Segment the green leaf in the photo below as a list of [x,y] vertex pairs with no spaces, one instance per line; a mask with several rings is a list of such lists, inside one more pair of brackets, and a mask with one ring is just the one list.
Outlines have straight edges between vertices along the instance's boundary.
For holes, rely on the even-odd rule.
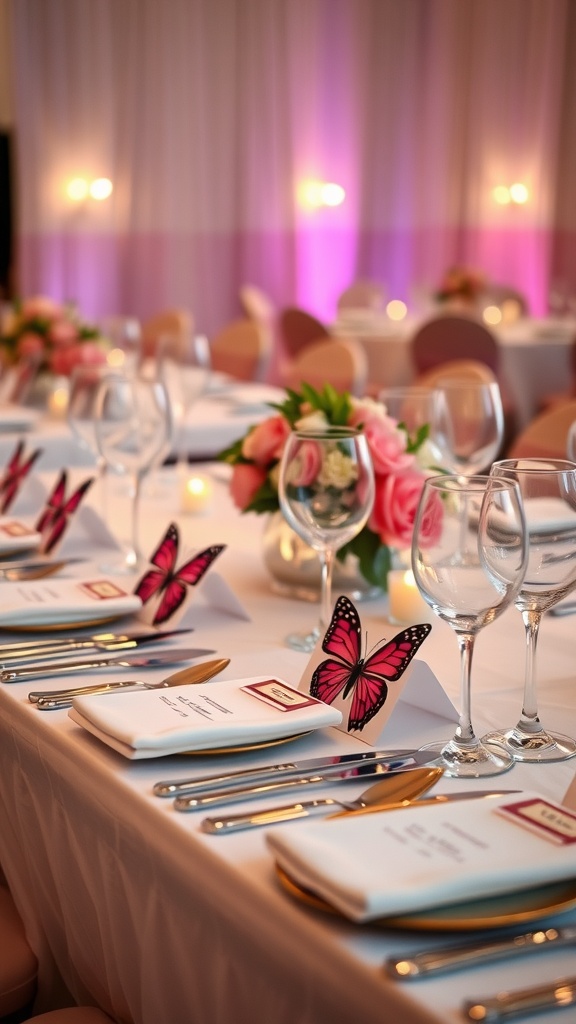
[[360,571],[366,580],[374,585],[387,589],[387,576],[391,566],[391,550],[381,542],[380,537],[366,526],[357,536],[337,552],[338,559],[343,561],[348,554],[352,554],[357,557]]

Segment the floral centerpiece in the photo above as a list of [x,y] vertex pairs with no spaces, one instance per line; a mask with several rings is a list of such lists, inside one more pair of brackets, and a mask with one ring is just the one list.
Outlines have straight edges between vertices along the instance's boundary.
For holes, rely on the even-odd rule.
[[369,583],[386,589],[387,575],[391,565],[393,551],[410,548],[415,514],[430,460],[427,442],[428,428],[424,427],[414,436],[410,436],[402,425],[388,415],[383,404],[368,398],[356,398],[345,392],[339,393],[327,383],[320,392],[304,382],[299,393],[287,388],[285,401],[270,404],[276,413],[250,429],[246,436],[219,454],[219,459],[232,465],[231,497],[241,512],[272,513],[279,509],[278,488],[279,464],[287,437],[293,428],[311,428],[329,425],[349,425],[362,428],[367,438],[375,473],[375,501],[368,523],[357,536],[338,551],[338,558],[343,561],[349,553],[356,555],[362,575]]
[[449,269],[445,274],[435,294],[436,301],[444,302],[456,299],[470,303],[475,303],[486,288],[487,282],[485,276],[481,272],[462,266],[456,266]]
[[18,300],[5,317],[0,335],[0,350],[6,364],[15,364],[22,359],[30,359],[37,362],[38,371],[68,377],[77,364],[97,364],[106,362],[106,343],[97,327],[82,323],[74,307],[68,304],[61,304],[47,297],[39,296],[22,301]]

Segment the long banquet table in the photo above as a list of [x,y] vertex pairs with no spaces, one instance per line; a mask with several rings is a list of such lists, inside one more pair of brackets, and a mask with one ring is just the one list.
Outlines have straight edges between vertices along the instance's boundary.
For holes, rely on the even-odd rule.
[[[501,357],[501,371],[517,414],[518,428],[522,428],[537,414],[544,399],[551,395],[564,393],[569,389],[573,374],[571,352],[576,333],[575,320],[527,319],[490,328],[499,342]],[[381,314],[355,321],[351,312],[349,319],[343,319],[333,326],[334,333],[355,337],[362,345],[366,353],[368,364],[368,378],[371,386],[405,386],[413,381],[415,373],[411,358],[411,338],[422,321],[415,318],[395,323]]]
[[[574,974],[573,950],[566,948],[403,984],[388,979],[382,967],[386,957],[463,938],[459,935],[358,926],[301,905],[280,888],[262,829],[223,837],[201,833],[198,814],[180,814],[151,792],[154,781],[299,757],[356,749],[361,742],[331,730],[271,750],[217,757],[173,756],[146,761],[129,761],[75,725],[64,711],[40,712],[27,701],[28,690],[67,685],[65,677],[49,682],[0,684],[0,859],[41,965],[36,1011],[73,1000],[98,1004],[123,1024],[269,1024],[353,1024],[457,1024],[462,1000]],[[273,594],[261,555],[262,520],[233,510],[220,467],[214,470],[214,502],[210,516],[179,516],[175,486],[167,470],[149,481],[144,508],[145,543],[151,551],[171,517],[178,517],[185,544],[197,549],[209,543],[226,543],[217,568],[251,616],[249,620],[222,612],[198,596],[192,607],[192,644],[210,647],[232,660],[222,679],[272,672],[295,684],[306,667],[306,656],[287,650],[283,639],[290,630],[308,628],[317,615],[315,606]],[[520,705],[524,650],[523,627],[514,609],[480,634],[474,669],[474,718],[479,731],[516,720]],[[539,650],[542,715],[547,725],[576,733],[573,620],[569,617],[545,620]],[[575,779],[576,760],[559,764],[515,767],[494,785],[538,790],[560,800]],[[458,704],[458,657],[455,637],[446,625],[437,621],[421,652],[454,702]],[[453,730],[448,722],[415,714],[388,723],[385,745],[401,747],[441,738]],[[386,619],[386,599],[363,603],[361,611],[385,637],[397,631]],[[366,785],[348,781],[345,793],[354,798]],[[453,780],[443,780],[440,789],[463,788]],[[123,480],[112,498],[121,509]],[[563,1020],[562,1015],[543,1014],[541,1021]],[[235,805],[246,810],[262,801]],[[340,793],[334,786],[319,793]],[[576,911],[566,917],[576,924]]]

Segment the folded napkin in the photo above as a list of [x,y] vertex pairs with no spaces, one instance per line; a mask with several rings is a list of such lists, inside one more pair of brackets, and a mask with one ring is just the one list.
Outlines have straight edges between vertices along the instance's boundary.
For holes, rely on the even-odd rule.
[[25,408],[17,405],[4,405],[0,410],[0,432],[12,432],[30,430],[37,424],[40,418],[40,411]]
[[[79,697],[74,699],[69,715],[74,721],[125,756],[133,759],[163,756],[186,751],[228,747],[263,742],[299,734],[340,723],[340,712],[294,689],[280,679],[271,680],[268,675],[228,681],[185,685],[157,690]],[[276,703],[273,696],[277,690],[281,693],[283,704]],[[265,695],[272,692],[271,702]],[[256,691],[245,688],[256,687]]]
[[[267,841],[278,864],[296,882],[320,896],[352,920],[362,922],[381,917],[406,914],[527,889],[575,876],[576,814],[533,793],[521,792],[488,799],[465,800],[298,825],[295,829],[278,828],[268,832]],[[508,805],[521,806],[518,812],[503,812]]]
[[0,516],[0,555],[6,556],[26,550],[37,549],[41,541],[41,535],[31,527],[10,515]]
[[96,575],[88,579],[64,579],[52,577],[32,582],[0,584],[0,627],[28,627],[58,625],[82,625],[132,614],[140,610],[142,602],[138,597],[125,591],[117,581]]

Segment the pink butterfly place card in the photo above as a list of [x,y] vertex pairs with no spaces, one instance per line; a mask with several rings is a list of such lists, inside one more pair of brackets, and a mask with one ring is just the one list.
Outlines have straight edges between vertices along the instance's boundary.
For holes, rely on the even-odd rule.
[[43,555],[53,554],[61,545],[65,535],[74,521],[83,500],[89,489],[94,481],[93,477],[85,479],[83,483],[70,493],[68,489],[68,479],[67,472],[64,468],[60,474],[48,498],[35,523],[35,530],[41,535],[40,550]]
[[142,610],[138,618],[154,626],[161,626],[169,621],[172,626],[183,619],[195,596],[195,589],[205,577],[215,561],[225,548],[225,545],[211,545],[190,558],[179,559],[180,540],[178,527],[172,522],[150,559],[150,567],[143,575],[136,585],[134,593],[142,600]]
[[[428,622],[407,626],[390,639],[379,637],[374,642],[363,629],[357,609],[346,596],[340,596],[336,602],[329,626],[324,637],[320,639],[300,680],[299,687],[341,711],[344,720],[338,728],[372,746],[382,741],[382,735],[399,701],[410,706],[409,716],[416,720],[418,710],[453,721],[458,715],[427,663],[414,659],[432,628]],[[386,740],[390,743],[391,731],[386,730]]]
[[0,477],[0,514],[4,515],[11,509],[23,486],[30,478],[33,466],[42,453],[41,447],[25,454],[25,441],[19,440]]

